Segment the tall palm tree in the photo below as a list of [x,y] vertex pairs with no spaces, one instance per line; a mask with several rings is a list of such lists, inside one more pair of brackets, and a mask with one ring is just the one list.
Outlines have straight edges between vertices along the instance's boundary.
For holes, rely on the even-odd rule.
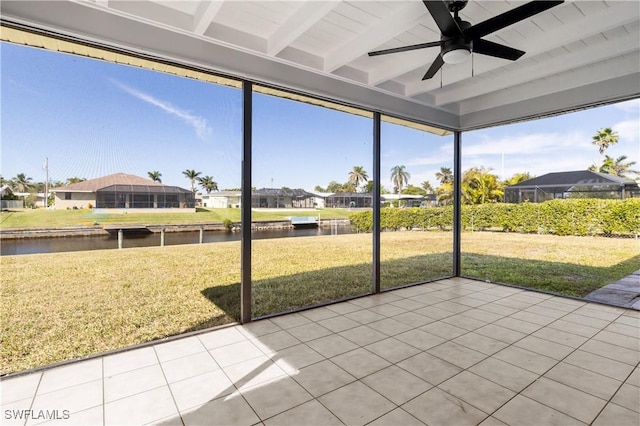
[[352,185],[356,188],[360,187],[361,183],[365,183],[368,182],[369,178],[367,173],[362,166],[354,166],[352,171],[350,172],[348,178],[348,183]]
[[452,168],[445,167],[441,167],[439,172],[435,172],[435,176],[439,181],[441,185],[450,184],[454,183],[453,182],[453,173],[451,169]]
[[148,177],[152,180],[159,183],[163,182],[161,180],[162,174],[158,171],[150,171],[152,172],[148,172]]
[[218,191],[218,186],[217,182],[214,181],[212,176],[206,176],[197,178],[197,180],[202,188],[206,191],[207,194],[209,194],[213,191]]
[[188,170],[182,171],[183,175],[189,179],[191,183],[191,190],[194,194],[195,192],[195,183],[197,179],[201,174],[201,172],[196,172],[196,171],[192,169],[193,170],[186,169]]
[[611,145],[618,143],[619,138],[618,133],[614,131],[609,127],[599,130],[592,138],[592,144],[598,146],[600,156],[602,157],[607,148]]
[[391,181],[394,187],[394,193],[401,193],[402,189],[408,182],[411,176],[405,169],[405,165],[394,166],[391,170]]
[[11,180],[12,184],[11,183],[12,189],[16,192],[28,192],[33,186],[32,178],[27,176],[23,173],[19,173]]

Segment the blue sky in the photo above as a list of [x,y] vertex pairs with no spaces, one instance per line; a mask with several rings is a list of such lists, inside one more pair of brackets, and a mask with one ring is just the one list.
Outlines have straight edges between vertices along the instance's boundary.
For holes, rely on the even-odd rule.
[[[22,172],[36,181],[45,180],[43,168],[45,157],[49,158],[50,179],[63,181],[71,177],[91,178],[118,172],[146,176],[149,171],[160,170],[164,183],[189,188],[189,183],[181,172],[191,168],[213,177],[221,188],[240,187],[241,131],[241,103],[239,90],[131,67],[2,43],[1,48],[1,175],[9,179]],[[361,117],[264,95],[254,97],[254,187],[285,186],[312,189],[317,185],[325,186],[332,180],[344,182],[353,165],[363,166],[371,175],[371,120]],[[537,176],[549,172],[584,169],[599,159],[597,148],[591,144],[591,136],[601,127],[612,127],[620,134],[620,142],[606,152],[612,156],[626,155],[640,164],[640,100],[545,119],[463,133],[463,168],[485,166],[506,177],[525,170]],[[382,130],[382,182],[390,189],[389,168],[402,164],[411,175],[410,183],[418,185],[425,179],[436,185],[434,174],[441,166],[451,167],[453,136],[441,137],[385,123]]]

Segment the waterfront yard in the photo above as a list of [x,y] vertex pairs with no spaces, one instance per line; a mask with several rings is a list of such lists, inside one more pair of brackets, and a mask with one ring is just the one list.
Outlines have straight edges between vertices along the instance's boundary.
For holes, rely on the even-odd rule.
[[[0,313],[2,318],[1,374],[5,374],[67,359],[84,356],[235,321],[239,313],[240,242],[14,256],[3,256],[1,260],[2,287]],[[464,233],[463,238],[463,275],[542,289],[582,297],[595,289],[615,281],[640,268],[638,240],[497,233]],[[255,241],[252,267],[254,315],[261,315],[367,292],[371,284],[371,233],[333,236],[288,238]],[[414,232],[382,233],[381,271],[383,288],[449,275],[451,266],[451,232]]]
[[[108,226],[119,224],[130,225],[167,225],[213,223],[220,223],[227,219],[239,224],[241,216],[241,210],[236,208],[218,209],[211,209],[199,208],[193,213],[165,213],[161,212],[147,213],[97,213],[91,209],[67,210],[17,209],[0,212],[0,230],[15,229],[50,228]],[[340,209],[305,210],[281,209],[277,211],[271,210],[267,211],[257,210],[252,211],[252,221],[259,221],[282,220],[294,215],[309,216],[318,216],[322,219],[347,219],[354,210]]]

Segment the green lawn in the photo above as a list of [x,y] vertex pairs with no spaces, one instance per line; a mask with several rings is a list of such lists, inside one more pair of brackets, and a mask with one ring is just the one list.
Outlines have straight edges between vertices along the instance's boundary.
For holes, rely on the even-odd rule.
[[[239,311],[240,242],[14,256],[2,256],[0,266],[2,285],[0,312],[2,336],[0,373],[4,374],[58,361],[92,354],[235,321]],[[463,238],[463,273],[471,276],[579,296],[619,279],[640,268],[637,240],[494,233],[464,233]],[[286,239],[258,240],[253,243],[253,288],[254,316],[262,315],[368,292],[371,284],[371,233]],[[451,274],[451,232],[388,232],[381,235],[381,284],[386,288]]]
[[[210,209],[198,208],[198,212],[192,213],[129,213],[99,214],[90,209],[66,210],[23,209],[0,212],[0,229],[56,228],[86,226],[101,226],[121,224],[134,225],[162,225],[212,223],[218,223],[226,219],[236,222],[240,222],[241,213],[240,209]],[[252,214],[252,221],[259,221],[279,220],[298,215],[320,216],[321,219],[347,219],[353,211],[342,209],[300,210],[284,209],[280,211],[268,211],[254,210]]]

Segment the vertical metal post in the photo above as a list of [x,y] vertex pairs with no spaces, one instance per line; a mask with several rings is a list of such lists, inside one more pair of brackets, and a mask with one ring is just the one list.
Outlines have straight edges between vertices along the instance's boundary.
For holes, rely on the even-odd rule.
[[243,103],[242,105],[243,117],[242,131],[243,139],[241,195],[241,228],[242,232],[241,247],[241,275],[240,308],[240,319],[242,323],[250,322],[252,317],[251,306],[251,256],[252,252],[251,247],[251,204],[252,178],[252,83],[243,80],[242,89],[242,95]]
[[203,242],[204,232],[204,228],[202,227],[200,227],[199,232],[199,244],[202,244]]
[[380,204],[381,160],[381,116],[379,112],[374,112],[373,119],[373,192],[372,196],[373,206],[373,247],[372,270],[372,293],[380,293]]
[[454,189],[453,200],[454,204],[453,219],[453,276],[457,277],[461,276],[461,198],[461,176],[462,172],[461,167],[461,131],[454,131]]
[[161,231],[161,235],[160,244],[163,248],[165,244],[165,228],[162,228]]
[[118,232],[118,249],[122,249],[123,245],[124,232],[121,228]]

